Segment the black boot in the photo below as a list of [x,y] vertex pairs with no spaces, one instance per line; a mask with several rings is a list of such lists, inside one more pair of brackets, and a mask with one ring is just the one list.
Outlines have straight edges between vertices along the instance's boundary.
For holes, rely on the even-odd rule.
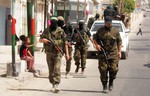
[[111,78],[109,81],[109,90],[111,91],[113,88],[113,80]]
[[108,93],[107,82],[103,82],[102,85],[103,83],[103,93]]
[[82,68],[81,74],[84,74],[84,68]]
[[75,70],[75,73],[78,73],[79,69],[79,66],[77,66]]

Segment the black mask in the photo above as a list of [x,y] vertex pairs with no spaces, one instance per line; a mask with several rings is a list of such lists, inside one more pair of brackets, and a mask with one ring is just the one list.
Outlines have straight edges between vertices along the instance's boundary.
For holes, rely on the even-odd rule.
[[84,23],[83,22],[79,22],[79,28],[80,30],[84,29]]
[[64,21],[62,20],[58,20],[58,25],[59,27],[63,27],[64,25]]
[[57,27],[57,20],[52,19],[51,22],[51,23],[50,27],[51,31],[55,31]]

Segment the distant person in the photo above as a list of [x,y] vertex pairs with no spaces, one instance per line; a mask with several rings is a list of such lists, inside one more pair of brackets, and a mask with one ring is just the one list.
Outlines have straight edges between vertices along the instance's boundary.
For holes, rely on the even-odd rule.
[[107,17],[111,17],[112,19],[116,19],[116,20],[120,19],[120,16],[118,12],[118,8],[117,5],[114,9],[112,5],[108,6],[107,7],[104,11],[104,19]]
[[93,43],[93,40],[91,34],[87,28],[85,26],[85,22],[82,20],[80,20],[78,26],[79,27],[74,30],[75,35],[76,33],[75,38],[75,43],[76,41],[75,47],[74,58],[76,67],[75,72],[76,73],[78,73],[80,66],[81,68],[81,74],[83,74],[85,70],[86,66],[86,60],[87,56],[88,44],[87,44],[89,40]]
[[20,55],[19,53],[21,60],[25,60],[27,63],[27,68],[28,72],[32,72],[35,73],[36,72],[34,66],[35,68],[34,63],[34,58],[28,48],[34,45],[28,45],[30,44],[30,40],[29,37],[24,36],[26,35],[22,35],[21,34],[20,39],[22,42],[22,44],[20,48]]
[[58,26],[61,27],[64,31],[66,35],[66,38],[68,42],[68,52],[70,57],[69,60],[66,60],[66,73],[65,74],[67,79],[67,76],[69,73],[71,69],[72,53],[73,50],[72,45],[73,40],[72,42],[73,29],[69,21],[66,23],[65,24],[65,20],[62,16],[58,16]]
[[100,16],[101,15],[97,13],[93,19],[93,17],[89,18],[88,25],[87,26],[90,30],[93,24],[96,20],[99,20]]
[[139,30],[136,35],[138,35],[140,33],[142,35],[141,23],[140,25],[139,23]]

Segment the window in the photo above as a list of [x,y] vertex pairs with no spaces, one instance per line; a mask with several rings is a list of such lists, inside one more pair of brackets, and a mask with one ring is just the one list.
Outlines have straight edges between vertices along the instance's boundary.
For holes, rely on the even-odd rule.
[[[91,31],[97,31],[99,28],[104,26],[104,23],[95,23],[92,28]],[[118,31],[119,29],[119,33],[120,32],[124,31],[122,29],[122,27],[120,23],[112,23],[112,26],[116,28]]]

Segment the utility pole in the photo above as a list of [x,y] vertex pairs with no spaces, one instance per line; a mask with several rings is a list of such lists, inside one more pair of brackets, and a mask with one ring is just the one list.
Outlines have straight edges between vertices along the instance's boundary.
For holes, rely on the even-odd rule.
[[76,15],[77,21],[77,25],[79,22],[79,0],[77,2],[77,11]]
[[120,15],[123,11],[124,6],[123,1],[124,0],[119,0],[118,3],[118,9]]
[[84,0],[84,21],[86,21],[86,0]]
[[[34,38],[35,30],[35,26],[34,13],[34,0],[31,0],[27,2],[27,6],[28,18],[28,36],[30,37],[31,43],[32,44],[34,44]],[[31,53],[34,57],[34,46],[32,46],[31,49]]]
[[66,22],[66,0],[64,0],[64,18]]
[[15,13],[15,4],[16,0],[12,0],[11,4],[12,2],[12,70],[13,68],[12,76],[18,76],[19,74],[20,73],[16,72],[16,65],[15,62],[16,64],[15,59],[15,37],[16,33],[15,26],[16,21],[14,17]]
[[47,0],[45,0],[44,9],[44,30],[46,27],[47,21],[46,23],[47,19]]
[[55,7],[54,16],[55,16],[59,15],[57,13],[57,0],[55,0]]
[[51,1],[52,8],[51,11],[53,17],[53,14],[54,16],[53,11],[54,0]]

